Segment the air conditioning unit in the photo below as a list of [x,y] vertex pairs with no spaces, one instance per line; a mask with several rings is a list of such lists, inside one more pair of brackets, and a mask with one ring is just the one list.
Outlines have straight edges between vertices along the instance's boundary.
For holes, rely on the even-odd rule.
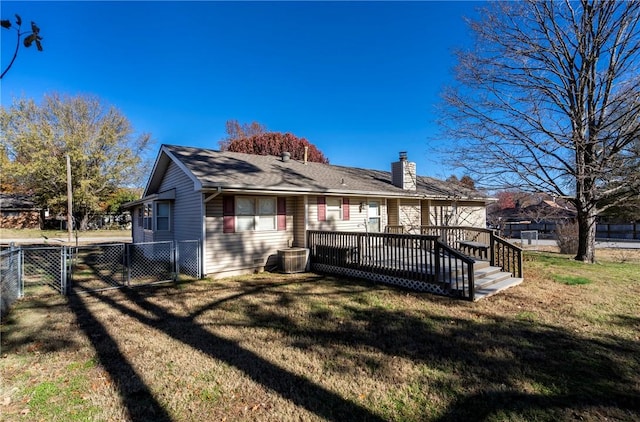
[[305,272],[306,270],[309,257],[309,249],[303,248],[288,248],[286,249],[278,250],[278,256],[282,272],[287,273],[298,273]]

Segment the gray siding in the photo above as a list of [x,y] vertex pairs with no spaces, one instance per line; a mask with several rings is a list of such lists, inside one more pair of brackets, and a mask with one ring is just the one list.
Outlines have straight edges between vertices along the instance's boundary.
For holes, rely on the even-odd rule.
[[143,208],[142,205],[140,205],[131,210],[132,218],[132,243],[139,243],[144,242],[144,231],[142,225],[139,225],[139,220],[138,215],[139,211]]
[[296,207],[296,199],[292,197],[286,199],[286,230],[279,231],[275,230],[269,231],[250,231],[234,233],[223,233],[223,206],[222,197],[218,197],[206,203],[206,226],[205,269],[206,274],[217,277],[257,271],[277,265],[277,250],[287,248],[294,241],[294,211]]
[[175,201],[171,201],[170,224],[170,231],[155,231],[154,241],[174,240],[199,240],[202,236],[202,193],[194,191],[194,187],[193,182],[175,163],[171,162],[168,167],[161,184],[158,192],[164,192],[175,188]]

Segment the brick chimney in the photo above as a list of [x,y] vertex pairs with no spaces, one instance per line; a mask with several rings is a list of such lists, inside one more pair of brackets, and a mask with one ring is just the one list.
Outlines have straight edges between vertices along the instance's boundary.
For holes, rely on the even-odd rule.
[[416,164],[407,160],[407,152],[402,150],[399,154],[399,161],[391,163],[391,170],[392,184],[402,189],[415,191],[417,187],[416,184]]

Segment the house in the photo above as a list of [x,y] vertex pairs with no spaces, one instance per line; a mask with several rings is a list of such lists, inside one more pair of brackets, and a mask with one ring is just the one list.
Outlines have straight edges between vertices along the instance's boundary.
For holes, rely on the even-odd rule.
[[253,271],[277,264],[277,250],[289,247],[306,247],[308,230],[368,232],[383,232],[401,226],[404,232],[420,234],[422,226],[459,225],[485,228],[487,196],[457,184],[450,184],[428,177],[417,176],[415,163],[409,161],[406,153],[401,152],[398,161],[391,163],[391,172],[292,160],[286,152],[281,157],[254,155],[162,144],[141,199],[127,204],[132,213],[132,242],[200,240],[203,274],[211,276],[226,276]]
[[487,217],[489,225],[498,230],[507,238],[521,238],[521,231],[537,231],[540,238],[555,238],[556,226],[575,221],[577,213],[574,205],[565,199],[551,196],[543,193],[531,194],[525,192],[513,194],[513,203],[508,206],[502,206],[498,203],[490,204],[487,208]]
[[41,225],[41,210],[37,207],[35,203],[29,196],[20,194],[4,194],[3,192],[0,196],[0,227],[7,229],[40,229]]

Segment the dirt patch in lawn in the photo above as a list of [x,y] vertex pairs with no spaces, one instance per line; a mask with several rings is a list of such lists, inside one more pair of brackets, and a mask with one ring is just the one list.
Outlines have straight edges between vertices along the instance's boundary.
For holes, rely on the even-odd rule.
[[[0,410],[6,420],[151,420],[155,421],[248,420],[552,420],[632,420],[640,418],[640,310],[637,298],[640,293],[638,263],[608,261],[588,267],[553,253],[526,253],[525,283],[486,300],[471,303],[368,283],[309,274],[297,275],[264,274],[216,281],[204,280],[126,290],[112,290],[65,297],[44,294],[19,302],[3,322],[1,367],[3,382]],[[589,284],[569,285],[554,281],[551,275],[565,273],[590,279]]]

